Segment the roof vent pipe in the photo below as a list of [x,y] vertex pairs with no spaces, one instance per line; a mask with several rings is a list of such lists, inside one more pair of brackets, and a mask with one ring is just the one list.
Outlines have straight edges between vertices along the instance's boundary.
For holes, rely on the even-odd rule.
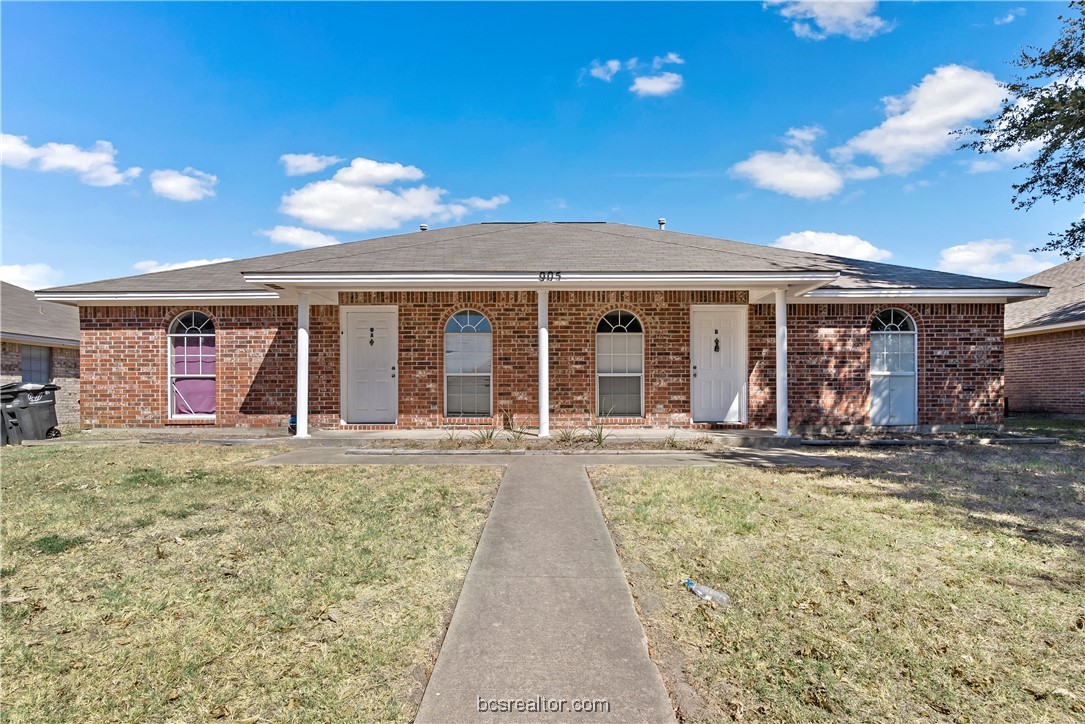
[[424,232],[428,230],[428,225],[424,224],[420,224],[419,229],[419,230]]
[[666,219],[664,218],[659,218],[657,221],[660,230],[664,230],[665,229]]

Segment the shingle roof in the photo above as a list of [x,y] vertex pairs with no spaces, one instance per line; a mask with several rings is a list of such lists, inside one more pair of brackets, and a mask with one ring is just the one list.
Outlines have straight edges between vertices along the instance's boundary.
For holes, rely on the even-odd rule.
[[725,272],[762,273],[841,272],[842,277],[827,288],[850,289],[918,288],[927,289],[1000,289],[1020,286],[1007,282],[844,258],[615,223],[538,223],[476,223],[190,268],[54,288],[50,292],[90,292],[251,291],[255,286],[244,281],[242,272],[344,273],[353,272],[532,272],[544,269],[579,272]]
[[1040,326],[1076,322],[1085,322],[1085,257],[1076,260],[1067,262],[1021,280],[1022,283],[1051,287],[1046,297],[1027,300],[1007,307],[1004,326],[1007,331]]
[[78,344],[79,336],[79,311],[71,306],[52,302],[38,301],[34,296],[34,292],[5,282],[0,282],[0,335],[15,335],[61,341],[71,344]]

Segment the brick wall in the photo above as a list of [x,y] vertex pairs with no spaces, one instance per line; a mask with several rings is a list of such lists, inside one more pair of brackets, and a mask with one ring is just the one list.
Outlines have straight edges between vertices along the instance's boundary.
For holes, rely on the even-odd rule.
[[[507,414],[523,425],[537,425],[537,306],[534,292],[341,292],[341,305],[397,305],[399,321],[399,426],[407,428],[456,424],[504,424]],[[592,425],[595,402],[594,348],[596,324],[603,314],[618,308],[638,314],[645,331],[645,418],[607,419],[607,424],[682,426],[690,424],[690,306],[698,304],[747,304],[746,292],[609,291],[605,292],[550,291],[551,423],[553,427]],[[184,308],[148,307],[81,308],[83,334],[84,426],[152,426],[167,423],[167,326]],[[916,317],[919,331],[919,423],[1000,422],[1002,411],[1002,305],[900,305]],[[793,425],[844,425],[869,423],[869,322],[882,305],[789,305],[789,403]],[[294,412],[296,308],[291,306],[217,306],[200,308],[216,321],[218,372],[218,414],[214,423],[223,426],[279,426]],[[450,315],[467,307],[485,313],[493,325],[493,420],[443,418],[443,327]],[[339,306],[311,307],[310,413],[314,428],[340,426]],[[749,306],[749,408],[751,425],[771,428],[775,422],[775,325],[773,305]]]
[[1011,412],[1035,412],[1085,415],[1085,328],[1058,332],[1006,338],[1005,342],[1006,354],[1006,394]]
[[[996,424],[1002,421],[1003,370],[1003,304],[948,304],[894,305],[840,304],[832,305],[802,304],[788,306],[788,363],[790,424],[795,425],[833,426],[870,424],[869,330],[871,318],[890,305],[910,312],[917,322],[918,424]],[[752,305],[750,316],[750,424],[768,428],[775,425],[775,305]]]
[[143,306],[107,307],[80,307],[81,331],[82,425],[86,427],[144,427],[164,425],[203,425],[209,423],[194,421],[169,421],[167,380],[168,364],[167,334],[169,324],[181,312],[191,310],[204,312],[214,320],[216,329],[217,416],[212,425],[249,427],[283,426],[294,408],[296,328],[296,306],[243,306],[175,307]]
[[[399,425],[407,427],[432,427],[450,423],[503,424],[510,413],[517,424],[536,425],[538,421],[537,366],[537,304],[535,292],[368,292],[339,294],[341,305],[398,305],[399,322]],[[630,292],[552,292],[549,298],[551,426],[590,425],[594,421],[595,397],[594,353],[596,324],[605,313],[620,308],[636,313],[645,329],[645,418],[607,419],[607,425],[684,425],[689,423],[689,353],[691,304],[746,304],[746,292]],[[443,417],[443,348],[441,337],[445,322],[454,313],[470,307],[486,315],[493,325],[493,419],[451,419]],[[323,400],[315,424],[322,426],[339,424],[338,391],[333,400]],[[326,361],[338,368],[337,347],[328,346],[337,357]]]
[[[62,423],[77,423],[79,419],[79,350],[70,348],[51,347],[51,362],[50,381],[61,388],[56,394],[56,409],[58,421]],[[22,381],[22,371],[21,366],[23,345],[15,342],[3,341],[0,348],[0,384]]]

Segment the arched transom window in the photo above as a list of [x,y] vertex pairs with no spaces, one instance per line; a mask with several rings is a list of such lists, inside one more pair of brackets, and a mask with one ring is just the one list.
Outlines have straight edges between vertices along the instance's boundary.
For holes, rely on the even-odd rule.
[[642,325],[637,317],[628,311],[616,310],[603,316],[598,323],[596,333],[597,416],[638,417],[643,416],[643,349],[644,345]]
[[168,332],[169,348],[169,409],[171,418],[199,418],[214,417],[216,409],[216,379],[215,328],[213,322],[205,313],[190,311],[180,314],[171,324]]
[[871,342],[871,425],[917,425],[917,336],[915,320],[906,312],[895,307],[881,311],[872,321],[870,334]]
[[445,369],[445,417],[491,416],[492,412],[492,328],[488,318],[474,310],[463,310],[454,314],[446,323],[444,331]]

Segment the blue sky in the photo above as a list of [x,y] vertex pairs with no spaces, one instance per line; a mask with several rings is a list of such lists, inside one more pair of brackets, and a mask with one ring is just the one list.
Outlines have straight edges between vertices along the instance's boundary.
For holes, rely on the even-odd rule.
[[499,220],[603,220],[650,226],[665,215],[668,229],[1009,279],[1022,278],[1060,260],[1026,252],[1082,213],[1081,206],[1040,204],[1028,213],[1012,210],[1010,184],[1022,174],[1011,167],[1029,154],[997,159],[958,150],[946,131],[992,116],[1019,47],[1049,44],[1058,34],[1061,3],[854,3],[841,10],[806,2],[714,4],[2,4],[3,277],[39,287],[126,275],[199,260],[239,258],[451,224]]

